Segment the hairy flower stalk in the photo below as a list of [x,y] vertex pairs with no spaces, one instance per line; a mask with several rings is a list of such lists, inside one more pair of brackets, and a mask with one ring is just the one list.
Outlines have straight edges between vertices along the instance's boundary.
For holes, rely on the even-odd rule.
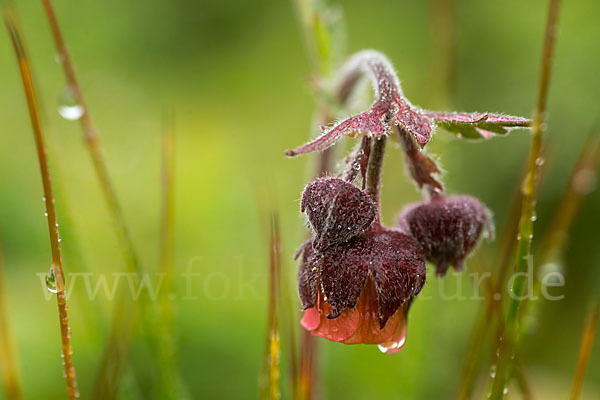
[[345,134],[351,135],[362,134],[372,137],[387,135],[390,131],[390,122],[411,134],[422,149],[430,140],[433,129],[436,125],[465,138],[472,139],[488,138],[498,134],[504,134],[513,128],[530,126],[531,121],[525,118],[487,113],[446,113],[423,110],[411,104],[403,95],[399,81],[390,63],[384,55],[372,50],[365,50],[354,55],[342,68],[339,87],[352,88],[363,73],[371,79],[376,99],[369,109],[335,124],[316,139],[302,146],[286,152],[286,156],[294,156],[311,152],[325,150],[336,142]]
[[[314,233],[314,237],[302,246],[296,257],[301,255],[299,273],[299,292],[304,314],[301,323],[311,334],[346,344],[378,344],[382,351],[389,354],[398,352],[405,345],[407,313],[413,301],[425,284],[425,259],[435,264],[439,276],[443,276],[450,265],[461,270],[464,261],[485,233],[492,234],[491,213],[477,199],[467,196],[445,196],[443,186],[436,176],[441,172],[435,161],[423,152],[436,125],[467,139],[488,138],[496,134],[503,134],[512,128],[529,126],[530,121],[524,118],[485,113],[442,113],[423,110],[414,106],[404,97],[397,77],[389,61],[380,53],[370,50],[357,53],[343,66],[337,87],[348,95],[363,75],[369,76],[373,84],[376,99],[368,110],[336,123],[311,142],[285,153],[290,156],[328,149],[345,134],[352,137],[362,134],[362,141],[346,159],[346,165],[339,177],[320,178],[307,185],[302,196],[301,209]],[[409,206],[401,215],[397,227],[384,227],[380,215],[380,196],[382,169],[387,136],[393,132],[398,134],[404,151],[408,174],[426,193],[426,200]],[[362,187],[354,185],[360,172]]]

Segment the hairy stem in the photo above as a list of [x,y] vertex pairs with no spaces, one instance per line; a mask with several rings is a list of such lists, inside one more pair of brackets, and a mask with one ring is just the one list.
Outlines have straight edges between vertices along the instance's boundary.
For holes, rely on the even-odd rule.
[[[540,165],[542,140],[550,79],[556,32],[558,26],[557,22],[560,5],[560,0],[550,0],[540,81],[540,86],[537,105],[532,126],[532,142],[530,151],[528,172],[522,186],[523,196],[522,210],[519,225],[519,239],[515,273],[525,273],[531,261],[531,245],[533,238],[533,221],[535,213],[536,189]],[[513,283],[512,291],[513,295],[510,300],[503,335],[503,339],[499,348],[496,374],[491,386],[490,399],[495,400],[502,399],[510,374],[514,352],[519,340],[518,323],[518,313],[525,281],[523,276],[519,274]]]
[[67,393],[69,399],[77,399],[79,395],[75,369],[72,357],[71,335],[68,316],[65,289],[65,282],[59,243],[60,242],[54,197],[49,170],[45,142],[33,80],[30,67],[24,46],[13,10],[5,10],[5,20],[18,61],[33,130],[38,160],[41,174],[52,258],[51,268],[55,278],[62,351]]
[[[377,204],[379,209],[381,180],[386,141],[387,137],[382,135],[381,137],[373,138],[371,147],[370,160],[367,169],[367,173],[366,192],[372,197],[373,201]],[[380,210],[376,219],[380,220]]]
[[366,169],[370,155],[371,143],[371,138],[364,136],[361,141],[356,145],[354,150],[346,159],[346,164],[345,168],[342,172],[342,179],[343,179],[349,182],[353,182],[360,171],[363,179],[363,189],[365,184]]
[[415,141],[411,134],[401,127],[395,125],[395,129],[400,139],[404,153],[404,159],[406,167],[410,175],[419,188],[426,191],[430,198],[436,197],[445,190],[440,181],[434,176],[440,174],[441,172],[435,161],[422,151]]

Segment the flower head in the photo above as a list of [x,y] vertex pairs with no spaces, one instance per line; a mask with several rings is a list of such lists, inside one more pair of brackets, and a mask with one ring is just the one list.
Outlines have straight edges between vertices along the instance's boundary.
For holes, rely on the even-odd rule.
[[[324,150],[336,143],[345,134],[352,136],[363,134],[361,142],[346,160],[340,178],[321,178],[308,184],[302,196],[302,208],[314,233],[314,237],[302,247],[299,274],[299,290],[304,312],[302,324],[311,334],[347,344],[368,343],[377,344],[387,353],[397,352],[404,344],[406,336],[406,318],[409,307],[425,283],[425,258],[435,264],[438,275],[443,276],[451,265],[460,270],[464,261],[484,233],[491,234],[492,228],[490,213],[477,199],[466,196],[444,196],[444,187],[439,178],[441,171],[435,160],[422,150],[429,141],[434,127],[439,126],[465,139],[479,139],[507,133],[510,129],[530,126],[529,119],[488,113],[448,113],[428,111],[414,106],[405,98],[391,63],[380,53],[368,50],[357,53],[346,63],[339,75],[336,91],[340,99],[346,98],[363,74],[372,80],[375,100],[368,110],[333,124],[314,140],[285,154],[289,156]],[[396,132],[401,142],[409,175],[431,199],[407,207],[401,215],[398,229],[381,226],[379,198],[386,139],[390,132]],[[354,185],[359,170],[362,182],[362,190]]]
[[366,232],[343,243],[335,245],[321,251],[314,249],[310,243],[304,246],[299,273],[299,290],[304,312],[302,325],[314,335],[347,344],[367,343],[380,345],[383,351],[390,353],[400,350],[405,341],[407,312],[413,299],[421,290],[425,282],[425,260],[419,245],[409,236],[395,229],[374,226]]
[[398,219],[398,225],[420,243],[427,259],[435,265],[438,275],[443,276],[451,265],[457,270],[461,270],[464,260],[474,248],[483,234],[491,237],[493,233],[493,227],[489,210],[474,197],[462,195],[448,196],[439,195],[431,200],[412,204],[405,207]]

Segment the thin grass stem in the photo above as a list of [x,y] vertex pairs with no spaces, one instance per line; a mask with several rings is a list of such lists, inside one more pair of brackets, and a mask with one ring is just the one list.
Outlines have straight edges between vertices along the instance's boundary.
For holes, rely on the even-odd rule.
[[[539,258],[533,269],[534,287],[533,299],[539,299],[542,286],[539,278],[544,266],[559,265],[567,242],[568,233],[580,210],[586,195],[590,193],[595,182],[595,178],[600,162],[600,133],[594,130],[588,137],[583,146],[558,205],[551,220],[550,226],[543,238],[538,250]],[[538,314],[541,301],[528,301],[519,309],[519,321],[523,321],[526,315],[535,319]]]
[[8,307],[5,301],[6,286],[4,274],[4,260],[1,247],[0,248],[0,366],[5,394],[8,400],[21,400],[22,394],[20,376],[17,359],[13,350],[13,342],[10,329],[8,316],[6,311]]
[[276,214],[271,215],[269,250],[269,294],[267,316],[268,314],[267,330],[261,392],[261,399],[275,400],[279,399],[281,393],[280,386],[280,345],[279,322],[279,316],[281,301],[281,248],[278,218]]
[[[76,104],[81,107],[83,112],[79,120],[82,129],[84,140],[90,156],[114,226],[119,241],[122,249],[126,264],[131,272],[140,274],[143,270],[130,233],[104,158],[98,135],[98,131],[94,124],[76,75],[73,63],[64,40],[51,0],[42,0],[57,52],[58,59],[62,65],[68,88]],[[96,383],[95,393],[105,393],[108,386],[115,386],[108,392],[115,393],[121,374],[114,375],[110,369],[123,370],[120,366],[115,365],[118,361],[127,362],[128,358],[117,354],[110,348],[121,348],[131,342],[132,338],[123,335],[134,335],[133,327],[118,325],[117,318],[122,312],[114,313],[115,318],[112,322],[112,328],[111,337],[120,342],[108,342],[106,350],[106,354],[100,366]],[[154,309],[147,304],[147,299],[143,299],[139,307],[131,307],[124,304],[127,300],[121,296],[117,301],[115,307],[122,310],[128,310],[133,313],[141,312],[141,321],[144,325],[153,326],[156,318]],[[137,315],[123,316],[121,321],[127,325],[139,320]],[[161,342],[161,338],[153,338],[150,346],[155,353],[157,344]],[[156,334],[154,329],[147,329],[152,335]],[[163,363],[157,363],[157,367],[161,368]],[[129,350],[125,350],[125,354],[129,354]],[[107,357],[112,354],[113,358]]]
[[457,35],[456,22],[456,0],[436,0],[430,4],[431,11],[432,61],[429,66],[431,75],[430,80],[434,83],[430,86],[436,89],[432,100],[440,109],[448,106],[451,94],[455,85],[456,69],[456,53],[457,43],[456,39]]
[[41,174],[46,212],[52,259],[51,272],[54,277],[57,298],[63,362],[66,382],[66,389],[68,398],[75,399],[79,397],[76,373],[72,357],[71,335],[67,309],[67,301],[65,291],[65,281],[60,250],[58,225],[52,186],[47,157],[45,142],[38,104],[30,66],[14,10],[5,9],[5,22],[17,57],[33,130],[37,155]]
[[[522,273],[527,271],[531,258],[531,246],[533,238],[533,222],[535,214],[536,190],[542,156],[541,150],[543,135],[545,127],[546,112],[556,33],[558,25],[557,21],[560,7],[560,0],[550,0],[548,17],[547,22],[537,105],[534,114],[532,128],[532,140],[529,158],[528,171],[522,186],[523,200],[519,225],[519,241],[518,239],[515,273]],[[518,343],[518,315],[525,279],[522,275],[517,275],[512,287],[512,295],[509,303],[496,366],[496,373],[491,384],[490,399],[495,400],[504,398],[506,386],[511,372],[514,351]]]
[[175,193],[174,189],[175,175],[175,120],[172,112],[164,112],[161,146],[161,156],[162,160],[160,185],[161,191],[160,226],[159,251],[159,271],[165,276],[160,294],[160,317],[159,326],[162,331],[161,335],[164,339],[164,345],[159,348],[161,361],[166,364],[163,369],[164,373],[160,378],[161,392],[170,399],[179,399],[183,396],[180,392],[181,383],[179,378],[177,360],[177,352],[174,334],[174,316],[173,303],[170,297],[173,291],[175,244]]
[[583,384],[593,345],[595,338],[600,310],[600,299],[596,298],[590,305],[586,320],[585,326],[583,331],[579,353],[570,399],[575,400],[579,398]]
[[133,272],[139,273],[141,269],[140,263],[119,202],[104,159],[97,132],[87,105],[84,99],[82,91],[77,79],[71,58],[63,38],[52,4],[50,0],[42,0],[55,44],[59,60],[66,78],[68,87],[73,96],[75,103],[80,106],[83,112],[79,120],[87,147],[99,182],[107,204],[120,241],[123,247],[126,260]]

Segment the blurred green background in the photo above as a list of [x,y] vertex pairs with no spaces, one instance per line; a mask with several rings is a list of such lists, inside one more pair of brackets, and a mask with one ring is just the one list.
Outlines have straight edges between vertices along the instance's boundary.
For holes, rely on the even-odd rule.
[[[57,1],[53,2],[94,121],[100,130],[107,161],[144,267],[154,272],[158,262],[161,114],[166,108],[176,111],[176,335],[181,373],[191,398],[256,398],[266,330],[268,247],[268,211],[277,208],[282,228],[284,269],[291,288],[296,266],[291,257],[304,238],[304,221],[299,211],[299,195],[312,173],[313,155],[287,160],[282,152],[304,142],[313,131],[314,95],[309,84],[309,65],[292,1],[277,0]],[[347,31],[347,54],[366,48],[381,50],[394,62],[408,99],[423,107],[530,115],[535,103],[547,2],[540,0],[456,0],[456,43],[454,83],[448,92],[439,87],[439,26],[433,21],[438,1],[339,0]],[[0,34],[0,234],[5,262],[5,299],[26,398],[63,398],[64,390],[55,300],[46,300],[39,275],[48,271],[50,257],[40,181],[29,118],[13,51],[7,33]],[[396,356],[383,355],[373,346],[347,346],[320,340],[319,391],[323,399],[446,399],[454,396],[475,314],[481,302],[440,299],[441,285],[450,293],[459,284],[467,297],[474,291],[469,275],[450,275],[442,282],[431,273],[426,287],[411,309],[407,346]],[[63,237],[65,272],[118,273],[127,270],[77,122],[62,119],[57,112],[58,100],[65,85],[41,2],[17,1],[42,108]],[[549,106],[546,165],[538,206],[537,232],[543,233],[553,215],[573,165],[599,115],[600,1],[584,0],[563,4]],[[600,292],[600,192],[588,195],[570,236],[564,259],[565,288],[551,288],[551,293],[566,296],[560,301],[543,303],[540,318],[524,338],[522,360],[537,399],[562,399],[569,393],[588,301]],[[517,131],[509,136],[478,143],[461,142],[445,132],[437,133],[428,149],[441,159],[449,192],[477,195],[493,210],[499,230],[521,178],[530,140],[526,131]],[[74,294],[70,303],[74,356],[83,398],[89,396],[106,340],[113,303],[101,293],[93,300]],[[403,204],[419,199],[419,193],[404,175],[400,150],[390,145],[386,155],[382,204],[384,219],[390,225]],[[600,399],[600,349],[598,345],[593,350],[582,398]],[[143,397],[144,384],[130,370],[124,380],[121,398]],[[200,276],[192,279],[190,287],[182,276],[189,264]],[[487,242],[478,251],[492,256],[496,244]],[[478,386],[485,387],[488,367],[481,369]],[[79,281],[74,292],[84,294],[85,286]],[[290,290],[295,310],[299,305],[294,290]]]

